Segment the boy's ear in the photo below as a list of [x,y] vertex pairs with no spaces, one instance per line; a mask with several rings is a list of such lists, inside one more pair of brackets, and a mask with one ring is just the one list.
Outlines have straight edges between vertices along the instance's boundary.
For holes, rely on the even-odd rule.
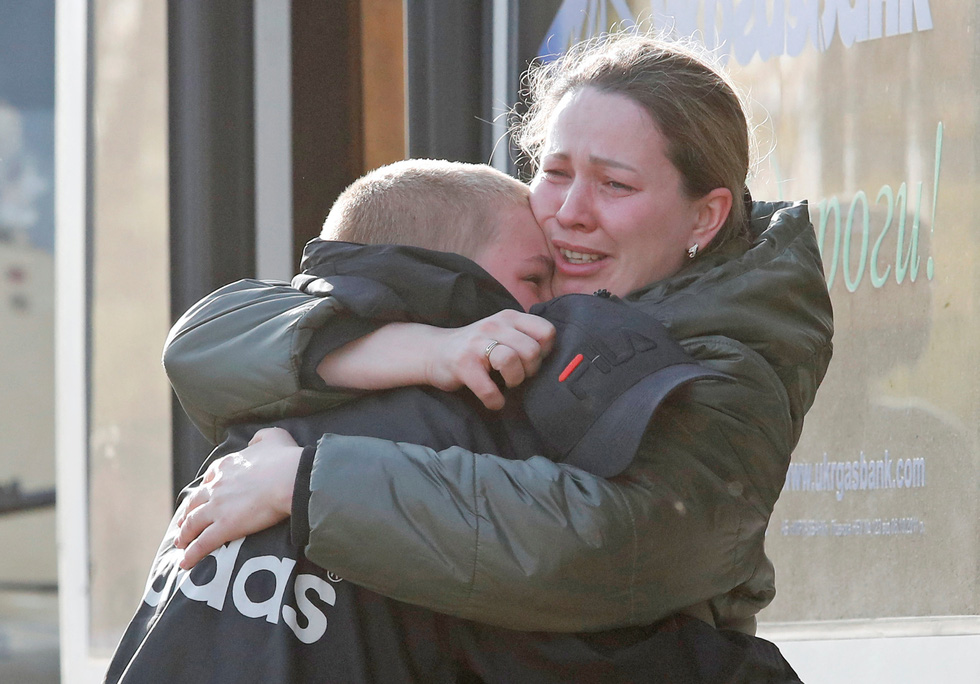
[[733,203],[733,197],[731,192],[728,188],[720,187],[711,191],[698,200],[699,207],[696,224],[693,234],[695,240],[700,246],[702,250],[707,247],[724,224],[730,213]]

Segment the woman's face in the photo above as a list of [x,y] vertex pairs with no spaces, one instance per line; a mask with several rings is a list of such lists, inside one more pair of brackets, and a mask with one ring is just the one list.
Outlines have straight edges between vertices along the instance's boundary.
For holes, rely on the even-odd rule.
[[665,155],[665,139],[645,109],[627,97],[586,87],[567,94],[554,112],[536,176],[532,183],[531,207],[549,242],[556,268],[553,283],[555,294],[590,293],[603,288],[618,296],[676,273],[685,264],[688,248],[698,240],[704,200],[690,200],[683,191],[681,175]]

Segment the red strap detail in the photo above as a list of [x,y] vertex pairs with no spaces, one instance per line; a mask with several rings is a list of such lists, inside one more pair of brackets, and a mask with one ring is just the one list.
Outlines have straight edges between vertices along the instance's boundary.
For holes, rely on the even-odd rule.
[[582,354],[578,354],[572,359],[559,376],[558,382],[563,382],[580,364],[584,358]]

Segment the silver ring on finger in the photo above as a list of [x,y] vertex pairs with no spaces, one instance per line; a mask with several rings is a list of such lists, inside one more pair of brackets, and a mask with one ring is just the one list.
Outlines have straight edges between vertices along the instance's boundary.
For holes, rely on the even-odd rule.
[[500,344],[498,340],[491,340],[485,349],[485,355],[489,361],[490,355],[494,348]]

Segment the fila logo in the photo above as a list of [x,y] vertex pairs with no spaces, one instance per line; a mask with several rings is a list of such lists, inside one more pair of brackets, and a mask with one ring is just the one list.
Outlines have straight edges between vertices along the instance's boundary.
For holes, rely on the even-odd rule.
[[[638,353],[642,353],[657,348],[657,342],[638,331],[627,328],[619,329],[618,339],[612,339],[618,344],[610,345],[607,340],[595,339],[586,344],[582,353],[576,354],[562,370],[558,378],[559,384],[569,381],[567,386],[578,399],[585,399],[586,393],[575,384],[583,378],[588,367],[594,367],[603,374],[608,374],[615,367],[630,360]],[[582,366],[582,372],[575,374],[573,373]]]
[[[327,617],[310,599],[309,592],[313,592],[322,602],[332,606],[336,604],[336,591],[330,583],[319,577],[309,574],[298,574],[293,581],[295,607],[284,603],[283,598],[296,564],[294,559],[265,555],[248,558],[234,576],[232,575],[244,538],[230,543],[211,553],[217,563],[212,579],[198,585],[192,581],[190,572],[180,569],[177,563],[180,554],[176,549],[160,558],[148,580],[143,599],[150,607],[155,607],[178,590],[188,599],[204,603],[212,609],[223,611],[231,588],[231,602],[241,615],[253,619],[263,618],[270,624],[278,624],[280,617],[302,643],[311,644],[323,637],[327,628]],[[275,580],[275,587],[271,595],[260,601],[253,600],[246,592],[246,583],[251,576],[262,572],[270,572]],[[165,580],[160,590],[153,589],[162,576]],[[307,627],[301,627],[298,616],[301,612]]]

